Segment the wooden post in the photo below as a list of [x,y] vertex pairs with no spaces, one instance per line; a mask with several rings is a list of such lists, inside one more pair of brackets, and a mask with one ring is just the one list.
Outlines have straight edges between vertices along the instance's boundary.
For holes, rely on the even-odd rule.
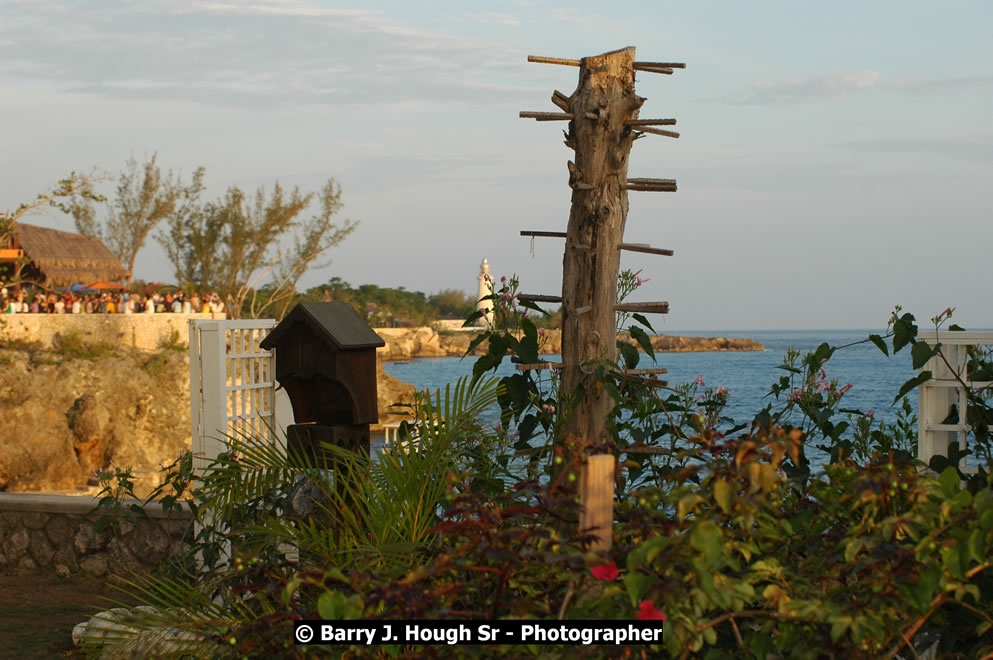
[[[563,113],[521,112],[521,116],[544,120],[570,118],[564,144],[575,150],[575,162],[568,162],[571,209],[565,239],[562,288],[562,362],[560,392],[566,397],[574,395],[557,441],[586,456],[590,447],[609,447],[611,442],[607,421],[615,404],[605,388],[589,378],[597,362],[617,363],[616,330],[617,281],[621,250],[633,247],[622,242],[628,209],[628,190],[676,191],[675,181],[666,179],[627,179],[629,156],[633,141],[644,132],[675,137],[679,134],[651,127],[676,124],[674,119],[638,119],[644,99],[635,94],[635,70],[668,74],[686,65],[635,61],[635,48],[631,47],[577,60],[530,56],[528,61],[579,67],[579,84],[570,97],[555,91],[551,100]],[[588,456],[580,475],[581,504],[580,529],[594,528],[601,539],[593,549],[608,550],[612,540],[614,475],[615,456],[608,454]],[[637,311],[667,313],[668,303],[642,303]],[[644,252],[669,255],[671,251],[638,246]],[[556,232],[521,232],[531,236],[562,236]],[[631,377],[620,372],[618,378]],[[558,409],[566,409],[562,400]]]
[[[581,59],[579,86],[569,98],[570,112],[580,118],[589,113],[599,114],[598,121],[572,121],[568,137],[575,145],[576,155],[575,164],[570,166],[571,178],[590,186],[587,190],[574,188],[563,263],[562,300],[562,345],[563,363],[561,392],[577,392],[584,380],[583,365],[594,361],[614,358],[616,337],[614,306],[616,302],[620,250],[628,209],[626,190],[628,157],[635,135],[626,122],[636,119],[643,100],[634,93],[634,47]],[[566,421],[563,431],[578,446],[606,444],[609,440],[606,421],[614,403],[604,389],[588,386]],[[590,245],[590,250],[576,250],[575,245]],[[576,314],[577,309],[591,307],[588,313]]]
[[596,551],[608,551],[612,544],[614,478],[616,458],[609,454],[590,455],[582,472],[580,484],[580,497],[581,507],[579,528],[581,533],[595,534],[599,538],[591,544],[590,549]]

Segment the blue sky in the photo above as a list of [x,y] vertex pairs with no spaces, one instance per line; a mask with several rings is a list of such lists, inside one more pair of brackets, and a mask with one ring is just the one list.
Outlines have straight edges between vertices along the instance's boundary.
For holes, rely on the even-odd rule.
[[[519,274],[528,293],[556,293],[560,288],[562,244],[554,239],[520,238],[520,229],[565,230],[569,207],[566,162],[573,154],[561,143],[560,125],[518,119],[518,110],[553,110],[551,91],[573,92],[577,69],[526,63],[527,54],[575,58],[634,45],[641,60],[687,62],[674,76],[638,75],[637,92],[648,98],[641,116],[678,118],[679,140],[649,136],[635,144],[629,175],[678,179],[678,194],[632,193],[625,240],[675,249],[674,258],[625,254],[623,264],[651,278],[636,298],[670,301],[672,313],[655,326],[661,330],[880,327],[896,303],[926,319],[948,306],[958,307],[955,320],[969,328],[993,327],[993,39],[993,2],[847,2],[628,2],[624,3],[472,2],[338,4],[313,0],[140,0],[136,2],[5,0],[0,9],[0,208],[13,209],[73,170],[120,170],[131,153],[140,159],[157,152],[161,166],[188,174],[204,164],[211,198],[235,183],[247,190],[275,182],[314,191],[331,176],[344,188],[344,214],[361,225],[303,284],[312,286],[332,278],[433,292],[449,286],[473,291],[480,260],[487,256],[495,274]],[[151,243],[139,254],[136,277],[168,280],[171,270],[159,245]],[[71,231],[71,219],[50,215],[33,221]]]

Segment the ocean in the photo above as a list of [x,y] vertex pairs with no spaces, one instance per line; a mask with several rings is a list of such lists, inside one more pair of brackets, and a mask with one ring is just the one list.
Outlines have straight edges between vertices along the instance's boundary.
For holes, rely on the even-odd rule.
[[[656,353],[656,365],[668,369],[668,373],[659,377],[671,385],[692,381],[700,375],[708,387],[723,386],[731,391],[726,414],[738,421],[749,421],[761,407],[776,399],[767,396],[771,385],[787,372],[775,367],[781,364],[789,348],[794,347],[805,353],[824,342],[836,347],[866,339],[870,333],[886,334],[879,330],[774,330],[770,331],[688,331],[672,334],[709,337],[739,337],[757,340],[765,346],[765,351],[743,352],[712,352]],[[837,379],[841,386],[852,383],[853,387],[843,396],[842,407],[876,412],[876,418],[890,423],[896,420],[897,407],[893,407],[893,399],[902,384],[914,375],[909,348],[888,357],[869,342],[838,350],[825,366],[828,379]],[[474,356],[463,359],[453,357],[416,359],[406,362],[389,362],[384,365],[386,372],[421,389],[433,390],[472,373]],[[514,373],[513,365],[506,359],[498,371],[499,376]],[[642,353],[640,367],[651,366],[651,359]],[[910,394],[910,401],[916,414],[917,396],[916,390]],[[557,359],[552,356],[543,356],[551,362]]]

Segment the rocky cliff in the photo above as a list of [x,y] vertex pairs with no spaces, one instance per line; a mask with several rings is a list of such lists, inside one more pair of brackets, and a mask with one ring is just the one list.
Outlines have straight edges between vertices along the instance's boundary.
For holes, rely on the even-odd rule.
[[[17,343],[17,348],[0,347],[0,439],[0,491],[92,492],[96,482],[93,472],[110,466],[131,467],[138,477],[136,490],[140,496],[161,482],[159,464],[172,462],[182,451],[190,448],[191,436],[188,354],[183,346],[151,352],[107,345],[78,345],[43,348],[38,344]],[[392,403],[413,401],[414,387],[384,373],[378,364],[380,422],[398,421]]]
[[[376,331],[386,341],[386,345],[378,351],[381,360],[406,360],[411,358],[457,356],[463,356],[476,333],[469,332],[437,331],[431,327],[378,329]],[[656,335],[651,337],[653,349],[660,352],[727,351],[762,351],[765,347],[760,343],[751,339],[720,337],[690,337],[666,335]],[[541,353],[546,354],[561,354],[561,333],[558,329],[543,332]],[[485,353],[485,342],[473,352],[477,354]],[[618,335],[620,340],[635,343],[628,335]]]
[[159,462],[170,462],[190,444],[189,372],[186,353],[174,350],[150,353],[134,350],[115,351],[107,347],[83,357],[68,355],[64,352],[35,347],[0,351],[0,368],[4,373],[0,388],[0,490],[13,491],[43,490],[50,491],[77,490],[95,482],[93,472],[113,465],[133,467],[137,473],[157,477]]

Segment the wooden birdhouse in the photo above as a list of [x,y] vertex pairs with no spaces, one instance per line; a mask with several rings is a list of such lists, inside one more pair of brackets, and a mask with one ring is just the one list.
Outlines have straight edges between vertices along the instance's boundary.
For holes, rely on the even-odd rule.
[[286,430],[289,447],[300,447],[320,460],[322,452],[318,451],[321,441],[356,451],[369,451],[369,425],[378,422],[376,363],[376,348],[386,344],[349,305],[343,302],[299,303],[260,343],[261,348],[275,349],[276,379],[289,395],[296,423]]

